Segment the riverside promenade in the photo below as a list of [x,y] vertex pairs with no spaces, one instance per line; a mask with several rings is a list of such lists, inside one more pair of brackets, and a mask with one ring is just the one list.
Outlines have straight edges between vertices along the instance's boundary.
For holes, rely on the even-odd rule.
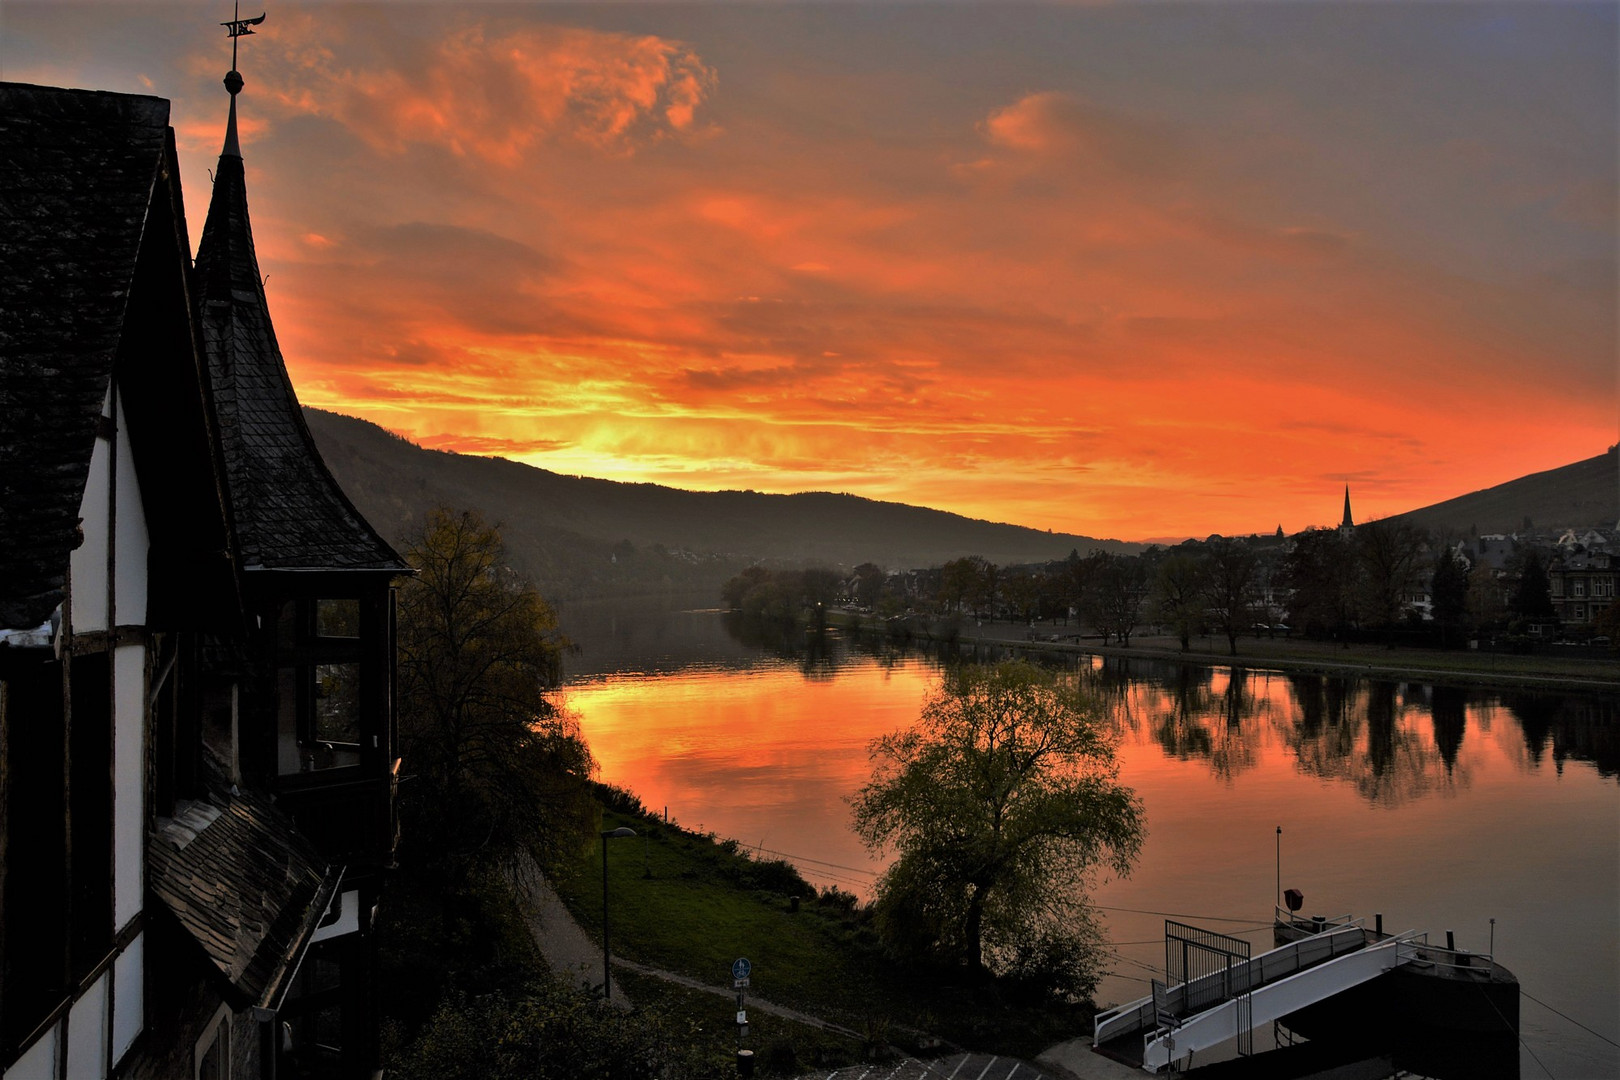
[[[1620,692],[1620,652],[1598,657],[1563,657],[1547,652],[1530,655],[1483,651],[1423,649],[1358,642],[1347,646],[1297,637],[1241,634],[1234,656],[1224,636],[1200,635],[1191,638],[1189,650],[1183,653],[1175,636],[1133,633],[1130,646],[1104,644],[1100,636],[1085,635],[1073,622],[1018,622],[962,618],[953,625],[956,642],[1022,650],[1145,659],[1203,665],[1268,669],[1326,675],[1370,677],[1476,687],[1577,692]],[[851,626],[860,616],[839,610],[829,618],[829,624]],[[945,641],[943,635],[912,627],[913,641]],[[874,632],[869,618],[861,623],[863,632]]]

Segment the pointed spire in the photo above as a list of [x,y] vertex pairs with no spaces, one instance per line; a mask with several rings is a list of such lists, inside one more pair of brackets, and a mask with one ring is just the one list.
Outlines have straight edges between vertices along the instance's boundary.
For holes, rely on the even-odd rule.
[[[246,569],[401,570],[405,564],[353,506],[326,468],[307,428],[277,342],[255,250],[236,120],[236,97],[244,82],[234,64],[224,83],[232,98],[226,137],[193,270],[193,293],[202,334],[239,550]],[[233,39],[263,19],[231,22]]]
[[230,104],[226,135],[221,157],[242,158],[238,137],[237,110],[236,98],[245,84],[244,79],[234,67],[227,74],[223,81],[230,95]]
[[1352,516],[1349,489],[1346,483],[1344,497],[1344,501],[1343,518],[1340,527],[1340,532],[1348,534],[1354,530],[1354,524]]

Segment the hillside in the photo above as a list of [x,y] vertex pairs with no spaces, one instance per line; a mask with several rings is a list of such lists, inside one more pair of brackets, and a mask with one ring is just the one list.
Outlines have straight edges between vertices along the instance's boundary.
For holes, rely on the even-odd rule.
[[981,521],[935,510],[830,493],[775,495],[750,492],[699,492],[562,475],[511,461],[423,449],[367,421],[307,408],[305,417],[330,468],[362,513],[388,538],[398,542],[419,528],[423,513],[435,506],[472,507],[502,526],[514,566],[556,598],[712,588],[754,561],[850,567],[869,560],[887,568],[925,567],[973,553],[1001,565],[1043,561],[1097,548],[1132,552],[1141,546]]
[[1473,533],[1510,533],[1526,531],[1526,518],[1530,528],[1544,530],[1568,527],[1614,529],[1620,518],[1620,458],[1615,447],[1602,454],[1563,467],[1532,474],[1396,516],[1428,530],[1464,536]]

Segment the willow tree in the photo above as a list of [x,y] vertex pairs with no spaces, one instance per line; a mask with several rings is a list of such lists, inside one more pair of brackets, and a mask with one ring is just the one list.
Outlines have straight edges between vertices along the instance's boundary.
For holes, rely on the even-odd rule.
[[890,946],[910,955],[927,955],[971,970],[1030,978],[1065,996],[1089,996],[1101,971],[1103,938],[1084,893],[1095,868],[1128,874],[1145,834],[1141,805],[1132,791],[1119,782],[1113,746],[1100,704],[1074,680],[1019,661],[991,667],[965,666],[948,671],[914,727],[873,741],[874,778],[852,798],[856,831],[869,848],[899,855],[877,885],[878,925]]

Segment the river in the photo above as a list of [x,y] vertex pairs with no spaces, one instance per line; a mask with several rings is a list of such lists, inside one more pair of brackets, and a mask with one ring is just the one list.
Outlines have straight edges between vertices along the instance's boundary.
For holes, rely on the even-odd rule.
[[[1415,683],[1080,658],[1110,702],[1123,780],[1145,804],[1149,833],[1132,875],[1093,884],[1117,956],[1096,997],[1103,1006],[1136,999],[1164,966],[1163,925],[1166,915],[1267,946],[1278,883],[1303,891],[1306,914],[1383,916],[1385,930],[1455,931],[1458,947],[1494,953],[1521,981],[1521,1076],[1620,1077],[1620,884],[1620,706],[1610,697],[1469,690]],[[682,823],[793,860],[810,880],[867,895],[887,859],[864,850],[850,830],[847,799],[869,776],[868,741],[912,722],[938,677],[939,660],[905,651],[869,651],[834,636],[813,652],[740,641],[717,611],[577,604],[563,611],[564,627],[582,647],[570,660],[566,694],[607,780]]]

